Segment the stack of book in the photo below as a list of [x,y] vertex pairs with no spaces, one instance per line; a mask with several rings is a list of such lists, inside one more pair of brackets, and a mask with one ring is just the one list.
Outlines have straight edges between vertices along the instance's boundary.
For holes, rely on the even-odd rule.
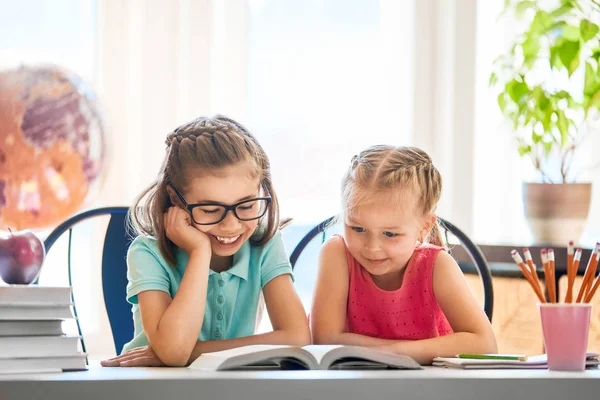
[[86,370],[86,355],[81,351],[80,340],[78,336],[65,336],[62,325],[64,320],[74,318],[71,306],[71,287],[53,287],[34,285],[0,285],[0,374],[13,373],[56,372],[71,370]]

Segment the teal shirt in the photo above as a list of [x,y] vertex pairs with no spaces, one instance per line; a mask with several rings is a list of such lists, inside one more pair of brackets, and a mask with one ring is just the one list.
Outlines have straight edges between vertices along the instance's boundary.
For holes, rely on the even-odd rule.
[[[201,331],[199,337],[199,341],[228,339],[254,335],[257,324],[257,315],[262,289],[271,279],[283,274],[290,274],[293,278],[291,266],[283,244],[281,233],[278,231],[270,241],[261,246],[254,246],[247,241],[233,257],[233,265],[229,270],[218,273],[210,270],[209,275],[205,313]],[[157,241],[153,238],[146,236],[138,236],[129,247],[127,258],[128,272],[127,299],[132,305],[134,324],[134,338],[123,347],[123,351],[150,344],[142,327],[141,315],[138,303],[138,294],[144,291],[153,290],[163,291],[174,297],[180,285],[188,260],[188,254],[179,248],[175,253],[177,264],[173,267],[169,266],[160,253]]]

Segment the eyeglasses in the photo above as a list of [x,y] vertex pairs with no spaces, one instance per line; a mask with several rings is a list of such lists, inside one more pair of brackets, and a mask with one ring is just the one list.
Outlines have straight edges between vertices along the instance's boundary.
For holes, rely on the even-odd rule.
[[263,197],[245,200],[232,205],[227,205],[216,203],[204,203],[188,204],[181,193],[173,186],[172,187],[176,194],[183,203],[190,214],[195,224],[202,225],[212,225],[223,221],[230,209],[239,221],[249,221],[261,218],[266,212],[271,201],[271,197]]

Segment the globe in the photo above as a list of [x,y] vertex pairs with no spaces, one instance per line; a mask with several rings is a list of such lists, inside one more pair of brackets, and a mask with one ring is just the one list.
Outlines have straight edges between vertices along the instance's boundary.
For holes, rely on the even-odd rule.
[[101,183],[106,151],[105,126],[95,97],[90,87],[76,74],[57,66],[21,66],[15,69],[0,71],[0,230],[45,229],[53,227],[77,211],[97,194]]

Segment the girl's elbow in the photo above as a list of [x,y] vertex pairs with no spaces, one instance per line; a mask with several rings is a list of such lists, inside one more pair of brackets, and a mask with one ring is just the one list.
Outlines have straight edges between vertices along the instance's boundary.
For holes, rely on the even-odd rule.
[[302,347],[303,346],[310,345],[312,342],[310,333],[307,332],[307,333],[301,335],[297,335],[296,340],[296,344],[294,345]]
[[187,366],[191,353],[172,348],[173,349],[163,349],[160,354],[157,351],[157,355],[164,364],[169,367],[183,367]]
[[302,347],[311,344],[311,335],[308,326],[301,329],[295,329],[289,332],[289,340],[291,345],[298,346]]
[[498,347],[496,338],[494,332],[490,329],[489,331],[483,332],[479,334],[478,347],[480,348],[474,350],[479,353],[488,354],[498,354]]
[[486,338],[485,339],[485,346],[486,348],[485,353],[492,354],[497,354],[498,352],[498,347],[497,340],[494,333],[493,332],[489,334],[488,334]]
[[312,340],[314,344],[320,344],[324,345],[331,344],[341,344],[338,342],[340,342],[337,338],[337,336],[327,332],[323,332],[313,331],[312,336]]
[[152,347],[156,355],[165,366],[174,367],[182,367],[187,365],[193,348],[189,349],[175,341],[171,343],[154,343]]

